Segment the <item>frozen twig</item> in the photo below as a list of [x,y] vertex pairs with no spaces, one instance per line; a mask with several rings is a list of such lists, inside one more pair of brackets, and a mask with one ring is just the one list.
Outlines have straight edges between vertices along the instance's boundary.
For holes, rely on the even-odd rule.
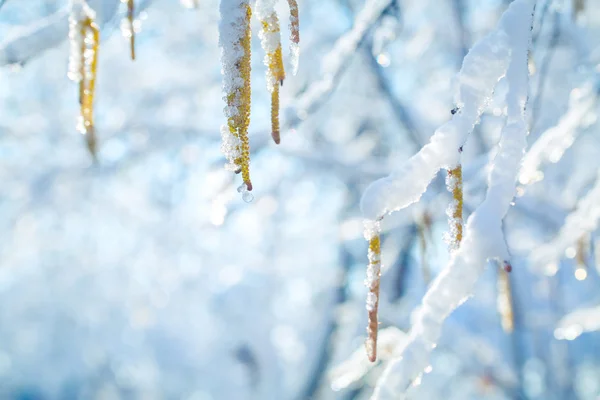
[[[502,221],[509,209],[515,192],[518,169],[526,146],[527,128],[525,114],[525,109],[528,93],[528,79],[527,60],[530,41],[532,15],[535,1],[531,0],[515,0],[504,14],[495,33],[488,37],[501,38],[507,36],[507,45],[510,50],[509,64],[506,75],[509,90],[506,97],[507,109],[507,119],[498,145],[499,149],[489,174],[487,191],[485,199],[469,218],[461,246],[452,256],[448,265],[437,277],[425,295],[412,327],[409,342],[401,355],[388,364],[375,389],[373,399],[403,399],[407,389],[414,384],[429,363],[430,354],[439,339],[443,322],[448,315],[468,298],[487,260],[492,259],[506,260],[509,256],[502,232]],[[374,208],[375,214],[382,209]],[[496,85],[492,82],[490,90]],[[485,60],[486,52],[481,55]]]

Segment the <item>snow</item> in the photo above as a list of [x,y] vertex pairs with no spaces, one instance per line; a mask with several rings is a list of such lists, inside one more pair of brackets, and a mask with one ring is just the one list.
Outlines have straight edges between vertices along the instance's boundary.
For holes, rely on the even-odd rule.
[[0,41],[0,66],[5,64],[22,63],[34,56],[47,47],[55,45],[63,41],[67,33],[68,19],[69,11],[66,7],[39,21],[34,22],[27,26],[22,27],[11,36],[5,37]]
[[259,33],[262,48],[265,54],[264,58],[264,62],[267,67],[267,83],[269,91],[273,91],[274,86],[277,84],[277,77],[272,68],[272,54],[274,54],[281,45],[279,21],[275,9],[275,5],[276,1],[272,0],[257,0],[254,8],[256,16],[263,26]]
[[[518,0],[512,3],[501,19],[497,31],[486,39],[507,37],[508,41],[501,39],[503,49],[508,45],[511,50],[510,62],[506,74],[509,90],[506,96],[508,114],[498,147],[499,151],[494,160],[488,179],[488,190],[484,201],[467,220],[464,238],[460,247],[452,256],[447,266],[436,278],[424,297],[411,329],[409,342],[401,355],[390,362],[378,382],[373,398],[380,400],[405,398],[405,391],[419,381],[422,373],[429,364],[430,353],[435,347],[441,333],[442,324],[449,314],[470,296],[487,260],[492,259],[506,260],[509,256],[502,232],[502,221],[508,210],[516,189],[516,179],[526,144],[527,129],[525,111],[528,92],[528,75],[527,62],[534,0]],[[462,82],[470,82],[472,87],[480,87],[479,93],[490,93],[491,88],[485,89],[482,82],[474,77],[470,79],[463,71]],[[476,100],[481,100],[485,96],[471,96],[472,103],[467,100],[462,106],[474,114]],[[481,61],[485,60],[486,52],[479,55]],[[494,52],[488,52],[495,60]],[[489,49],[494,43],[488,43]]]
[[299,43],[300,39],[299,24],[299,14],[298,5],[296,0],[288,0],[290,16],[289,28],[290,30],[290,63],[292,66],[292,74],[296,75],[298,71],[299,65],[300,50]]
[[[19,64],[0,68],[0,117],[3,190],[0,218],[3,242],[0,246],[0,353],[0,398],[45,398],[146,397],[194,399],[308,399],[368,398],[389,357],[403,348],[407,334],[386,340],[387,326],[409,331],[410,316],[427,289],[421,270],[419,225],[427,212],[432,227],[426,231],[426,263],[433,280],[449,260],[444,240],[448,197],[441,170],[418,203],[381,221],[383,271],[379,306],[378,363],[369,362],[364,350],[366,257],[358,201],[366,185],[394,170],[415,153],[415,145],[394,114],[396,99],[414,121],[418,143],[451,117],[453,77],[461,66],[460,28],[448,11],[451,3],[408,1],[389,6],[371,28],[330,87],[330,95],[289,131],[283,146],[273,146],[269,137],[269,97],[261,72],[256,75],[252,124],[254,203],[248,206],[236,191],[242,180],[222,168],[219,128],[224,123],[218,39],[219,1],[190,1],[198,10],[185,10],[177,0],[136,1],[136,11],[149,2],[137,63],[131,63],[118,27],[124,8],[104,24],[100,7],[111,0],[88,1],[102,30],[95,119],[99,141],[99,163],[92,167],[81,136],[73,131],[78,110],[77,88],[68,81],[68,1],[8,0],[0,10],[0,43],[6,43],[27,28],[44,25],[58,10],[64,18],[14,45]],[[543,180],[519,192],[503,228],[512,255],[517,335],[503,335],[496,309],[496,275],[489,264],[475,286],[473,297],[447,318],[419,386],[410,390],[410,399],[512,399],[520,397],[593,399],[597,396],[600,355],[589,351],[600,334],[592,331],[569,342],[555,340],[558,319],[579,308],[599,305],[594,257],[600,257],[599,229],[584,237],[594,243],[585,254],[587,280],[575,280],[574,248],[559,256],[562,270],[551,278],[528,272],[530,252],[555,237],[568,215],[594,185],[600,153],[596,102],[577,126],[573,144],[556,163],[542,161]],[[559,123],[566,112],[576,111],[578,95],[584,94],[597,63],[600,11],[591,6],[581,13],[577,26],[590,40],[590,52],[573,57],[571,37],[562,34],[549,68],[530,147],[546,127]],[[352,10],[335,0],[300,2],[303,24],[302,74],[285,82],[282,101],[287,104],[319,78],[322,57],[346,31],[366,0],[353,3]],[[464,177],[465,221],[485,197],[486,181],[504,121],[506,81],[502,81],[461,157]],[[468,44],[490,32],[509,2],[471,2],[461,13]],[[531,57],[531,74],[541,71],[556,12],[562,28],[576,25],[563,10],[551,8]],[[379,26],[394,17],[402,20],[395,39],[383,47],[384,70],[368,54]],[[342,379],[329,382],[326,374],[354,353],[360,358]],[[262,69],[258,19],[254,21],[255,68]],[[282,32],[287,30],[287,4],[277,3]],[[580,331],[576,320],[564,333],[565,339]],[[593,374],[583,382],[577,376],[584,368]]]
[[436,130],[429,143],[397,170],[386,177],[373,182],[365,191],[361,200],[361,210],[366,218],[374,220],[392,212],[397,211],[419,200],[436,173],[442,168],[450,169],[459,163],[459,148],[469,136],[491,98],[494,88],[499,80],[504,76],[508,63],[509,49],[506,34],[503,30],[495,30],[473,46],[465,58],[458,79],[459,86],[456,101],[459,111],[453,115],[452,119]]

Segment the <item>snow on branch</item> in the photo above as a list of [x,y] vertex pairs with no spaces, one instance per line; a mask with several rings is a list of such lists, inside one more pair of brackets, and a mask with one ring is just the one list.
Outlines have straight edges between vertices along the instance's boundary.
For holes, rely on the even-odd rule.
[[292,74],[296,75],[298,70],[299,64],[300,49],[299,45],[300,41],[299,22],[299,16],[298,5],[296,0],[288,0],[290,16],[289,28],[290,30],[290,60],[292,67]]
[[477,122],[490,99],[498,82],[506,73],[510,51],[507,36],[504,30],[497,29],[478,42],[466,56],[458,76],[459,87],[456,102],[458,109],[453,115],[452,119],[437,130],[428,144],[399,169],[388,176],[372,183],[366,190],[361,200],[361,208],[366,219],[365,226],[365,237],[369,242],[369,264],[366,284],[369,289],[367,305],[369,316],[368,338],[366,344],[367,351],[370,359],[375,360],[377,336],[377,314],[380,260],[372,241],[379,239],[379,228],[375,233],[373,227],[379,227],[379,221],[387,214],[406,207],[419,199],[435,175],[443,167],[452,172],[448,180],[448,186],[453,195],[453,201],[449,210],[452,234],[451,248],[456,249],[462,237],[462,181],[462,170],[460,166],[460,149]]
[[296,106],[298,110],[309,110],[333,89],[335,79],[347,64],[349,59],[354,53],[356,49],[369,30],[375,23],[392,0],[367,0],[364,6],[357,15],[354,22],[353,28],[338,39],[333,48],[324,59],[321,66],[321,79],[313,83],[299,98]]
[[219,27],[219,42],[221,49],[224,99],[227,104],[224,110],[228,123],[221,128],[221,132],[223,140],[222,150],[229,162],[228,168],[242,174],[243,183],[238,190],[245,196],[251,196],[252,184],[250,178],[250,150],[248,136],[248,129],[250,121],[251,93],[250,81],[251,77],[251,32],[250,21],[252,13],[249,0],[222,0],[220,4],[221,21]]
[[559,322],[554,334],[555,338],[559,340],[573,340],[585,332],[591,332],[600,330],[600,306],[594,306],[596,307],[578,309],[564,316]]
[[531,260],[534,267],[538,270],[542,270],[548,265],[557,261],[561,258],[568,247],[572,246],[584,235],[594,230],[600,221],[600,171],[596,180],[593,186],[586,195],[578,203],[574,211],[568,215],[562,228],[554,239],[538,248],[531,256]]
[[[493,162],[488,179],[488,189],[484,200],[468,219],[460,248],[452,254],[450,262],[435,280],[425,295],[412,327],[408,344],[400,356],[388,364],[376,387],[373,399],[404,399],[406,390],[415,383],[429,363],[430,354],[439,339],[443,322],[448,315],[468,298],[488,259],[507,260],[509,255],[502,232],[502,220],[508,211],[516,189],[516,179],[526,144],[527,129],[525,110],[528,93],[528,73],[527,64],[534,0],[515,0],[503,15],[495,32],[483,40],[484,46],[480,44],[475,46],[465,60],[468,67],[468,58],[478,57],[480,67],[489,71],[489,66],[498,60],[498,52],[490,50],[502,48],[505,56],[510,51],[509,64],[506,73],[508,92],[506,96],[507,118],[498,146],[499,150]],[[471,118],[481,112],[475,104],[485,104],[486,98],[483,94],[490,94],[496,83],[488,74],[487,80],[480,81],[481,74],[467,75],[463,64],[461,82],[469,82],[468,88],[478,88],[478,95],[462,96],[463,103],[461,107]],[[378,207],[367,208],[367,217],[377,216],[392,210],[399,204],[404,204],[416,195],[413,190],[412,196],[402,196],[399,202],[374,202]],[[417,158],[421,167],[428,167],[429,174],[434,169],[428,163],[440,165],[433,152],[419,158],[419,154],[409,161],[409,166]],[[387,187],[382,193],[394,198],[392,189],[403,191],[401,186]],[[405,178],[396,175],[393,179],[410,182],[410,174]],[[437,136],[455,137],[460,135],[443,132]],[[441,167],[452,157],[442,154],[443,160]],[[456,130],[456,117],[448,125]],[[446,152],[454,148],[455,142],[450,142],[451,146],[445,147]],[[491,62],[485,62],[489,56]],[[407,172],[417,171],[403,169]],[[467,126],[472,129],[472,123]]]
[[[237,173],[241,173],[243,182],[238,188],[243,200],[249,202],[254,198],[251,192],[253,188],[250,176],[250,148],[248,132],[250,122],[251,100],[251,18],[254,11],[261,25],[259,34],[262,47],[265,53],[264,62],[267,67],[267,87],[271,94],[271,135],[277,145],[280,141],[279,104],[279,88],[285,78],[285,74],[282,56],[279,19],[275,9],[276,0],[220,0],[219,44],[221,52],[224,99],[226,103],[224,111],[228,123],[221,127],[222,144],[221,149],[228,161],[226,168]],[[290,1],[292,40],[297,45],[299,40],[297,3]]]
[[466,140],[490,100],[497,82],[504,76],[507,67],[509,51],[506,34],[503,30],[496,30],[474,45],[465,58],[458,76],[459,87],[456,102],[458,110],[448,122],[436,130],[429,143],[397,170],[386,177],[372,183],[363,194],[361,201],[361,208],[364,216],[369,219],[376,220],[394,211],[402,209],[419,200],[436,173],[442,168],[451,169],[459,163],[459,148]]
[[589,82],[581,88],[576,89],[572,92],[569,104],[569,108],[556,125],[546,130],[534,144],[524,157],[523,166],[519,178],[520,183],[525,184],[529,184],[543,179],[543,174],[540,169],[542,165],[548,162],[555,163],[559,161],[564,153],[574,142],[584,123],[586,118],[596,107],[598,95],[598,88],[596,82]]
[[68,26],[67,24],[69,12],[66,7],[57,11],[51,15],[21,28],[12,35],[5,37],[0,43],[0,66],[8,64],[23,63],[27,61],[39,53],[62,42],[66,35]]

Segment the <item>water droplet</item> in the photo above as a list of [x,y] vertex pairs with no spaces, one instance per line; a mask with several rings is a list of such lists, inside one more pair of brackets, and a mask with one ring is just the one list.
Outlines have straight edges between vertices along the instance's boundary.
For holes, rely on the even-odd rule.
[[242,198],[244,202],[249,203],[253,201],[254,199],[254,197],[252,193],[248,191],[246,191],[242,194]]

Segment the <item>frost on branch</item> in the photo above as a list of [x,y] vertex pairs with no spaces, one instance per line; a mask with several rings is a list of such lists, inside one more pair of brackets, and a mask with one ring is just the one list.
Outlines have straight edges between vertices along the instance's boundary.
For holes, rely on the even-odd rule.
[[572,213],[568,215],[563,226],[556,237],[533,252],[531,259],[534,266],[537,270],[542,270],[552,263],[554,263],[560,259],[567,248],[573,246],[584,235],[591,232],[597,227],[600,220],[600,172],[593,186],[589,191],[578,203],[576,208]]
[[220,4],[221,21],[219,27],[219,42],[221,49],[224,99],[227,104],[224,110],[228,125],[221,127],[222,141],[221,148],[229,162],[228,169],[242,173],[244,191],[252,191],[252,186],[250,175],[250,150],[248,136],[248,130],[250,119],[251,95],[250,77],[251,69],[251,34],[250,21],[252,13],[249,0],[222,0]]
[[95,13],[84,0],[72,0],[70,5],[69,28],[70,52],[68,78],[79,83],[79,92],[80,114],[77,126],[78,131],[85,135],[87,146],[90,153],[95,159],[96,155],[96,140],[93,113],[93,105],[97,72],[97,55],[99,47],[99,30],[95,20]]
[[290,21],[289,25],[290,31],[290,57],[292,68],[292,74],[295,75],[297,74],[299,63],[300,49],[299,44],[300,40],[299,25],[299,16],[297,0],[288,0],[289,9],[290,13]]
[[[458,250],[453,253],[450,262],[435,280],[425,295],[411,331],[409,342],[401,355],[388,364],[375,389],[373,399],[405,399],[405,392],[415,382],[429,363],[429,357],[439,338],[443,322],[448,315],[468,298],[487,260],[492,259],[507,260],[508,253],[502,232],[502,220],[508,211],[515,192],[518,170],[526,145],[527,128],[525,112],[528,90],[528,78],[527,61],[534,0],[518,0],[513,2],[500,20],[498,30],[483,41],[488,41],[487,47],[475,46],[466,58],[476,56],[481,60],[484,69],[486,58],[496,59],[497,55],[489,50],[495,47],[492,38],[501,41],[504,48],[508,45],[511,51],[503,52],[510,61],[507,71],[508,92],[506,96],[507,118],[498,146],[499,150],[493,162],[488,179],[488,188],[485,199],[468,219],[463,240]],[[462,78],[481,88],[481,92],[491,93],[496,82],[487,82],[491,85],[485,90],[479,85],[477,76],[465,75],[463,64]],[[461,108],[472,113],[478,108],[466,100]],[[378,204],[385,211],[391,211],[389,203]],[[424,158],[422,164],[437,162],[434,158]],[[380,209],[374,208],[375,214],[381,214]],[[472,101],[482,97],[473,96]]]
[[377,356],[378,315],[379,294],[380,290],[381,262],[381,241],[380,237],[381,229],[379,221],[365,221],[365,231],[364,235],[369,244],[368,255],[369,263],[367,269],[367,276],[365,283],[368,289],[366,307],[368,314],[367,338],[365,344],[367,354],[369,361],[374,362]]
[[279,86],[282,85],[285,78],[285,73],[283,64],[279,20],[276,12],[274,8],[276,0],[258,0],[255,6],[257,18],[261,21],[262,28],[259,34],[261,41],[261,46],[265,53],[264,62],[267,68],[267,87],[271,94],[271,132],[273,139],[276,144],[280,144],[279,105]]
[[459,162],[457,166],[449,170],[446,179],[446,185],[448,190],[452,195],[452,199],[447,211],[449,222],[449,227],[450,231],[446,238],[451,251],[458,249],[463,235],[463,194],[462,171],[462,166]]

